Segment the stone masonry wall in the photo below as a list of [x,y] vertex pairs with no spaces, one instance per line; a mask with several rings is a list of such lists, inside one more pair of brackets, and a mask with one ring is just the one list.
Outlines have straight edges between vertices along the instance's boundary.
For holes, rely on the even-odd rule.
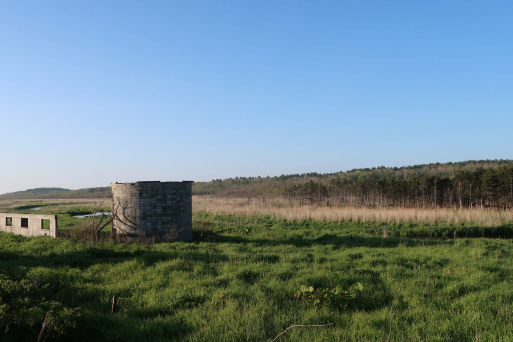
[[192,241],[192,182],[187,181],[181,182],[168,182],[151,181],[147,182],[125,183],[112,183],[113,205],[113,210],[118,218],[113,221],[113,232],[117,235],[123,234],[130,238],[136,238],[142,235],[149,237],[164,238],[166,234],[170,236],[175,235],[177,241]]
[[[0,231],[13,233],[25,236],[46,236],[57,237],[57,216],[55,215],[22,214],[6,213],[0,213]],[[42,220],[48,220],[45,222]]]

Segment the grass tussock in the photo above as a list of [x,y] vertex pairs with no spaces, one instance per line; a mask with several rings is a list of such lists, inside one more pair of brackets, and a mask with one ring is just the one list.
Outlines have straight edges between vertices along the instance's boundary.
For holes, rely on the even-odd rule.
[[278,219],[283,219],[291,221],[299,221],[310,220],[319,221],[342,222],[382,223],[393,224],[450,225],[460,225],[464,224],[482,227],[495,227],[513,224],[513,211],[504,211],[481,209],[425,209],[403,208],[371,208],[312,206],[307,205],[301,206],[292,205],[289,201],[278,198],[223,198],[208,196],[193,196],[193,210],[206,212],[214,214],[227,214],[239,216],[268,216]]

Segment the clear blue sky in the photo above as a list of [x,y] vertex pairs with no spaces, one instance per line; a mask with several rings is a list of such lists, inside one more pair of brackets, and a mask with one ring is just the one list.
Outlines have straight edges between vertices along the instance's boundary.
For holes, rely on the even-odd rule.
[[207,180],[240,176],[262,176],[309,172],[333,172],[361,167],[394,166],[476,159],[513,159],[513,1],[275,1],[16,1],[0,1],[0,116],[2,151],[0,193],[49,186],[76,188],[107,185],[113,181],[162,180]]

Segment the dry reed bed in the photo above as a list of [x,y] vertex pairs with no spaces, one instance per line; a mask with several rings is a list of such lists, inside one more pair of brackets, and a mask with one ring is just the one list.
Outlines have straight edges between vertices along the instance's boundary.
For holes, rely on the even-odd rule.
[[366,208],[344,207],[295,206],[287,200],[279,199],[265,199],[219,198],[207,196],[193,196],[193,211],[203,211],[215,214],[227,214],[243,216],[255,216],[268,215],[277,219],[300,220],[349,221],[394,223],[392,224],[403,223],[432,225],[447,224],[454,224],[458,225],[464,223],[487,227],[494,227],[513,223],[513,211],[501,211],[482,209],[424,209],[402,208]]

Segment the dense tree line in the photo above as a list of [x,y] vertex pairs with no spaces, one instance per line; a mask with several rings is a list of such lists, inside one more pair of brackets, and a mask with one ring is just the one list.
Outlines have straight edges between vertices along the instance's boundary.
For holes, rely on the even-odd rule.
[[513,165],[501,165],[496,167],[487,168],[479,167],[473,170],[466,170],[462,168],[453,172],[444,174],[416,173],[411,170],[404,172],[381,172],[377,168],[375,172],[362,172],[333,177],[326,180],[309,180],[300,184],[296,184],[286,187],[283,193],[285,197],[296,202],[301,205],[306,204],[379,207],[454,208],[471,208],[478,207],[508,209],[513,207]]
[[472,161],[441,163],[434,163],[418,165],[397,167],[387,167],[383,166],[370,168],[357,169],[332,173],[320,173],[314,172],[298,174],[289,174],[271,177],[241,177],[222,179],[217,179],[207,182],[195,182],[193,185],[193,194],[200,195],[216,195],[226,197],[235,197],[258,196],[262,195],[279,196],[283,193],[283,189],[288,189],[296,185],[303,185],[311,180],[315,183],[326,184],[339,180],[349,179],[353,181],[359,177],[367,177],[381,179],[405,179],[409,177],[422,177],[422,175],[429,175],[438,177],[439,179],[446,178],[452,178],[458,172],[463,171],[470,172],[482,168],[486,170],[491,169],[495,169],[502,166],[513,166],[513,161],[509,160],[482,160],[478,161]]

